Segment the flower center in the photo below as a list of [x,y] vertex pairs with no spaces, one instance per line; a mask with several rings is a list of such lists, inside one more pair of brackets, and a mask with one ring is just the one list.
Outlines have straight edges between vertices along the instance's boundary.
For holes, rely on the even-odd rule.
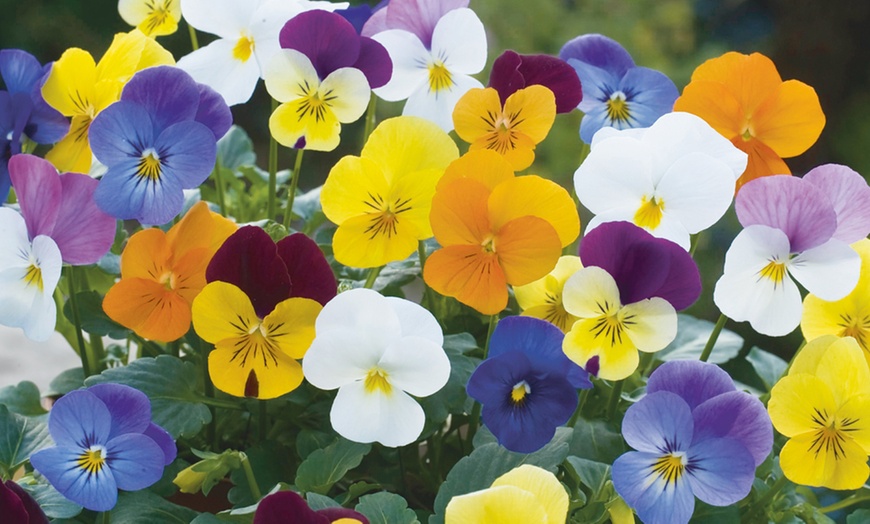
[[177,281],[176,276],[173,272],[169,271],[163,273],[158,280],[167,290],[175,290]]
[[592,333],[595,339],[603,338],[606,339],[606,345],[611,346],[619,345],[623,344],[624,331],[626,327],[634,324],[634,315],[626,315],[619,304],[610,302],[606,300],[602,303],[597,304],[601,315],[597,317],[592,329]]
[[545,302],[547,306],[547,312],[543,319],[555,325],[564,332],[568,331],[573,323],[576,319],[566,311],[563,305],[561,291],[546,291]]
[[750,126],[747,122],[746,126],[741,135],[741,137],[744,141],[748,141],[752,139],[754,135],[753,134]]
[[641,204],[634,217],[635,224],[643,228],[653,230],[660,226],[665,206],[664,201],[654,196],[648,199],[645,195],[642,200]]
[[496,252],[495,241],[494,236],[490,235],[485,238],[481,243],[481,247],[482,246],[485,253],[491,254]]
[[786,273],[786,264],[775,259],[773,259],[759,271],[759,278],[766,278],[774,282],[775,286],[781,284],[785,277]]
[[234,58],[242,62],[246,62],[250,59],[255,47],[255,43],[252,37],[242,34],[233,49],[232,53]]
[[102,446],[98,445],[93,445],[82,453],[77,460],[78,467],[84,470],[90,475],[92,475],[100,472],[104,466],[106,460],[105,453],[106,449]]
[[381,392],[388,395],[392,392],[392,387],[388,380],[388,374],[383,370],[377,367],[374,367],[368,371],[364,383],[364,387],[367,393]]
[[29,286],[32,285],[37,287],[40,292],[42,292],[44,288],[42,273],[36,262],[31,262],[26,271],[24,276],[24,280],[25,284]]
[[524,379],[513,386],[511,393],[511,400],[515,405],[523,403],[528,395],[531,393],[531,389],[528,383]]
[[161,161],[157,152],[153,148],[148,148],[141,154],[136,173],[141,178],[146,178],[150,181],[154,182],[159,180],[161,175]]
[[629,104],[626,99],[625,94],[621,91],[617,91],[612,94],[606,104],[607,117],[614,123],[627,123],[630,117]]
[[165,23],[170,17],[169,10],[172,4],[173,0],[166,0],[162,2],[149,2],[145,5],[151,9],[146,19],[142,25],[145,33],[150,34]]
[[673,481],[674,485],[682,476],[686,468],[686,460],[685,453],[681,452],[673,452],[662,456],[656,460],[653,465],[653,473],[665,481],[666,486]]
[[833,454],[836,461],[845,458],[846,453],[843,445],[847,439],[852,439],[849,433],[861,429],[856,426],[860,419],[844,418],[841,420],[834,415],[829,415],[826,410],[820,410],[814,407],[814,414],[812,417],[812,421],[817,428],[814,432],[814,437],[809,449],[812,452],[817,456],[822,452],[826,454]]
[[443,90],[447,90],[453,85],[452,76],[442,61],[435,61],[428,66],[429,76],[429,84],[430,92],[438,93]]
[[389,202],[378,194],[367,193],[368,198],[364,200],[364,204],[372,209],[368,214],[371,217],[369,225],[364,232],[370,235],[368,240],[372,240],[379,235],[384,235],[390,238],[398,233],[399,215],[412,209],[410,198],[404,200],[399,197],[395,198],[392,202]]
[[847,313],[840,315],[841,321],[838,325],[844,329],[837,336],[844,337],[851,337],[855,339],[864,351],[868,351],[867,340],[867,336],[870,331],[870,316],[859,316],[853,317]]

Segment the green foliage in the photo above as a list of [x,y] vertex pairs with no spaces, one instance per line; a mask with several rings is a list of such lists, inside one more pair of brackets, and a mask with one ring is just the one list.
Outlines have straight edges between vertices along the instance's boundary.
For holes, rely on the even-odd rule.
[[[662,351],[655,353],[656,359],[663,362],[673,360],[696,360],[700,357],[714,327],[714,323],[686,315],[680,314],[678,318],[678,330],[675,339],[666,347]],[[737,356],[744,343],[743,338],[727,329],[723,329],[718,337],[708,361],[712,363],[720,364],[728,361]]]
[[367,517],[371,524],[419,524],[420,522],[413,510],[409,509],[407,503],[404,498],[396,494],[388,492],[381,492],[364,496],[360,500],[354,509]]
[[576,457],[609,464],[626,451],[624,443],[618,427],[613,424],[599,420],[581,421],[575,426],[570,444],[570,454]]
[[15,471],[28,460],[31,454],[52,444],[46,423],[38,419],[24,416],[12,412],[4,405],[0,405],[0,474],[3,480],[10,479]]
[[238,469],[242,467],[240,452],[233,450],[227,450],[220,454],[192,449],[192,453],[202,459],[178,473],[172,481],[185,493],[196,493],[201,492],[207,496],[213,487],[231,471]]
[[[130,330],[110,319],[103,310],[102,305],[103,297],[94,290],[75,293],[77,301],[82,330],[88,333],[101,336],[108,336],[114,339],[125,339],[131,334]],[[73,321],[71,302],[67,300],[63,309],[64,316],[71,322]]]
[[46,396],[61,395],[80,388],[84,386],[84,374],[81,366],[63,371],[50,382],[48,390],[45,394]]
[[[443,347],[450,361],[451,369],[450,376],[446,385],[433,395],[419,400],[427,415],[428,423],[432,426],[437,426],[446,420],[449,414],[459,414],[471,412],[473,401],[466,393],[465,389],[469,379],[479,363],[481,359],[470,357],[468,354],[478,349],[475,338],[467,333],[458,334],[445,336]],[[424,434],[428,432],[424,428]]]
[[20,483],[22,488],[30,494],[49,518],[56,519],[73,518],[80,514],[83,508],[69,500],[65,497],[52,486],[46,483],[26,483]]
[[371,450],[371,445],[352,442],[343,438],[340,438],[326,447],[312,452],[299,466],[296,476],[295,484],[302,491],[311,491],[324,495],[331,489],[333,485],[342,479],[348,471],[360,465],[364,456]]
[[40,393],[38,388],[33,382],[27,381],[23,381],[18,384],[13,386],[8,386],[0,389],[0,403],[6,406],[11,412],[26,416],[38,416],[47,413],[41,404]]
[[[294,463],[290,458],[292,453],[290,449],[274,441],[266,441],[244,450],[254,474],[259,489],[264,490],[292,477]],[[243,506],[253,504],[257,502],[251,494],[251,490],[244,469],[233,469],[230,479],[234,485],[228,495],[228,499],[236,506]]]
[[771,353],[762,350],[754,346],[746,356],[746,360],[751,364],[755,372],[764,385],[766,391],[770,391],[774,385],[785,372],[789,364],[779,357]]
[[133,492],[120,492],[117,504],[111,511],[110,516],[111,521],[126,524],[153,524],[158,522],[164,524],[188,524],[199,514],[195,511],[169,502],[165,499],[146,490]]

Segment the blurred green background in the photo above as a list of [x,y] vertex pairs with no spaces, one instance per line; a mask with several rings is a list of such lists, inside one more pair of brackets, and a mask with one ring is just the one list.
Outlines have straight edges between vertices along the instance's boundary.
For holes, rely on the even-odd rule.
[[[477,12],[488,31],[489,65],[506,48],[522,53],[557,53],[565,42],[583,33],[602,33],[620,41],[639,64],[664,71],[683,89],[697,64],[730,50],[745,52],[760,51],[773,59],[784,79],[796,78],[816,88],[828,121],[819,142],[802,156],[786,160],[797,175],[823,163],[843,163],[863,174],[870,173],[870,64],[865,53],[870,47],[870,2],[795,0],[471,0],[470,7]],[[0,0],[0,48],[25,48],[43,62],[55,60],[70,46],[86,49],[98,59],[107,48],[114,33],[129,30],[118,14],[116,0]],[[578,164],[581,144],[578,133],[581,116],[578,112],[559,116],[549,136],[538,148],[536,161],[530,171],[552,178],[570,189],[572,175]],[[713,229],[702,234],[697,257],[705,277],[703,297],[688,313],[714,321],[719,314],[712,302],[712,287],[721,273],[725,251],[740,228],[732,211]],[[329,154],[306,153],[300,187],[311,188],[322,182],[332,164],[343,155],[358,153],[362,139],[362,123],[343,127],[341,148]],[[261,167],[265,167],[268,147],[269,97],[261,83],[251,103],[233,108],[235,120],[252,136],[258,150]],[[802,341],[799,331],[787,337],[774,339],[754,334],[748,324],[731,322],[726,326],[747,338],[746,351],[754,344],[788,358]],[[177,33],[159,40],[178,58],[191,51],[186,24]],[[401,113],[401,103],[379,102],[379,119]],[[283,148],[279,155],[280,169],[291,167],[294,153]],[[210,36],[200,33],[200,45],[210,42]],[[477,77],[486,84],[488,69]],[[585,223],[589,216],[580,210]]]

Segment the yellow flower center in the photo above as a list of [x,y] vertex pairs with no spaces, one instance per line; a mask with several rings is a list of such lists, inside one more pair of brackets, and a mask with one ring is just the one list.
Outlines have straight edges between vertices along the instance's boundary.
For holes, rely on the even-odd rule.
[[42,292],[44,288],[43,278],[41,270],[35,262],[31,262],[27,269],[25,273],[24,280],[25,284],[29,286],[32,285],[37,287],[40,292]]
[[167,271],[161,275],[158,281],[161,284],[168,290],[175,290],[177,282],[177,278],[175,274],[171,271]]
[[573,323],[576,319],[569,313],[564,308],[562,301],[561,291],[557,292],[546,291],[545,302],[547,306],[547,312],[543,319],[555,325],[564,332],[568,331]]
[[154,182],[159,180],[161,175],[161,161],[157,152],[150,148],[142,152],[139,162],[138,162],[136,174],[141,178],[146,178],[150,181]]
[[331,106],[330,102],[336,98],[329,91],[322,96],[317,89],[308,89],[305,96],[301,102],[297,110],[298,116],[298,120],[301,121],[306,118],[314,118],[317,123],[325,121],[327,112]]
[[622,123],[627,123],[630,117],[630,113],[629,104],[626,100],[625,93],[618,91],[613,93],[606,104],[607,117],[613,122]]
[[686,467],[686,456],[682,453],[670,453],[660,457],[653,465],[653,471],[659,478],[664,480],[666,485],[672,482],[675,484],[682,476]]
[[528,383],[524,380],[513,386],[511,393],[511,399],[514,404],[519,404],[523,403],[525,399],[530,393],[531,389]]
[[496,252],[495,242],[495,238],[491,235],[487,237],[480,243],[485,253],[491,254]]
[[780,284],[784,280],[786,273],[786,264],[774,259],[761,269],[759,273],[759,277],[768,279],[774,282],[775,286]]
[[747,123],[741,135],[741,137],[744,141],[748,141],[752,139],[754,135],[753,134],[752,130],[749,124]]
[[395,198],[392,202],[389,202],[378,194],[368,193],[367,198],[363,203],[372,209],[368,214],[371,217],[369,225],[364,232],[370,235],[368,240],[372,240],[379,235],[384,235],[390,238],[398,233],[399,215],[412,209],[410,198],[404,200],[399,197]]
[[255,47],[255,43],[251,37],[243,34],[239,39],[233,49],[232,53],[234,58],[242,62],[246,62],[250,59]]
[[860,419],[844,418],[841,420],[835,415],[828,415],[827,411],[814,408],[814,414],[812,417],[812,422],[817,428],[813,433],[814,438],[810,446],[809,450],[817,456],[821,453],[829,454],[833,454],[836,461],[845,458],[845,452],[843,444],[848,439],[852,439],[849,433],[860,429],[856,425]]
[[645,195],[642,200],[641,204],[634,217],[634,223],[640,227],[652,230],[656,229],[660,225],[662,218],[665,205],[664,201],[654,196],[648,199]]
[[392,392],[392,387],[388,380],[388,374],[383,370],[377,367],[374,367],[368,371],[364,383],[364,387],[367,393],[381,392],[388,395]]
[[169,11],[174,0],[165,0],[161,2],[155,1],[147,1],[146,6],[150,11],[144,22],[140,25],[140,29],[148,36],[158,28],[165,24],[167,20],[171,18]]
[[435,61],[428,66],[429,78],[429,86],[430,92],[438,93],[443,90],[447,90],[453,85],[452,76],[450,72],[441,61]]
[[77,460],[77,466],[91,475],[98,473],[101,471],[105,464],[106,459],[104,455],[105,448],[102,446],[95,445],[84,451]]
[[634,315],[626,315],[619,304],[606,301],[597,304],[601,315],[596,318],[596,321],[592,328],[592,333],[595,338],[606,338],[609,346],[621,345],[623,342],[624,332],[627,327],[635,324]]
[[855,316],[854,318],[848,314],[840,314],[841,321],[838,325],[843,328],[837,336],[844,337],[850,337],[854,338],[865,352],[869,350],[867,343],[867,336],[870,331],[870,316]]
[[491,149],[503,155],[516,148],[516,143],[518,139],[518,132],[512,128],[522,120],[518,120],[519,113],[515,113],[507,115],[503,114],[495,114],[488,112],[487,115],[482,117],[489,129],[485,136],[486,149]]

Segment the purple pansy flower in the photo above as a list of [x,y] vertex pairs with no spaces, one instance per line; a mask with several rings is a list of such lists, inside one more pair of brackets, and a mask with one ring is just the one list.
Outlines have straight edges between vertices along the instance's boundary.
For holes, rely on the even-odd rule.
[[603,127],[613,127],[617,129],[648,127],[662,115],[671,111],[679,93],[673,82],[663,73],[643,67],[637,67],[628,52],[618,42],[599,34],[590,34],[580,36],[566,43],[558,55],[573,66],[583,85],[583,99],[578,108],[585,113],[581,123],[580,136],[584,142],[591,143],[594,134]]
[[41,66],[35,57],[24,51],[13,49],[0,50],[0,74],[7,89],[0,92],[0,203],[5,202],[9,192],[10,184],[7,168],[7,163],[11,156],[21,152],[24,138],[39,144],[49,144],[60,140],[69,131],[69,121],[44,101],[41,92],[41,82],[50,69],[51,65]]
[[392,0],[387,3],[381,2],[366,22],[362,30],[362,36],[371,36],[390,29],[400,29],[415,35],[426,48],[431,48],[433,32],[438,22],[447,12],[461,8],[467,8],[470,0],[434,0],[430,1],[412,0]]
[[613,463],[612,478],[616,491],[646,524],[678,524],[688,522],[692,516],[695,497],[713,506],[727,506],[744,498],[751,489],[755,470],[771,452],[773,441],[772,427],[765,408],[757,398],[736,389],[728,374],[713,364],[696,361],[672,361],[664,364],[651,375],[646,396],[627,410],[622,426],[623,437],[634,450],[621,456]]
[[254,517],[253,524],[282,524],[288,522],[292,522],[296,524],[328,524],[340,520],[344,522],[356,522],[360,524],[369,524],[369,520],[357,511],[340,507],[336,508],[327,508],[315,511],[311,509],[302,497],[293,491],[280,491],[264,497],[259,503]]
[[210,174],[216,158],[216,142],[232,125],[232,114],[220,96],[210,88],[196,83],[187,73],[175,67],[161,66],[141,70],[125,86],[119,101],[106,108],[94,119],[89,132],[90,145],[97,159],[109,168],[96,190],[95,199],[100,209],[117,218],[135,219],[148,224],[164,224],[177,215],[183,208],[183,189],[197,188]]
[[118,384],[99,384],[86,389],[76,390],[61,397],[54,405],[49,416],[49,431],[56,445],[36,452],[30,458],[31,464],[62,494],[70,500],[92,511],[108,511],[116,505],[118,489],[134,491],[146,488],[161,479],[164,467],[175,459],[176,449],[173,439],[165,430],[151,422],[151,406],[147,396],[134,388]]
[[759,178],[744,185],[736,196],[735,207],[737,215],[744,228],[734,240],[726,255],[724,273],[715,287],[714,300],[723,314],[735,320],[748,321],[757,332],[772,336],[786,335],[799,325],[802,313],[800,292],[793,279],[822,300],[837,301],[855,289],[860,273],[860,257],[849,244],[866,237],[870,229],[870,188],[859,174],[844,166],[824,165],[812,170],[802,178],[780,175]]
[[3,517],[5,522],[12,524],[48,524],[49,520],[37,502],[20,486],[14,480],[8,480],[5,482],[0,483],[0,513]]
[[563,60],[549,55],[521,55],[511,50],[507,50],[494,61],[490,77],[489,87],[496,88],[503,106],[509,96],[520,89],[533,85],[541,85],[551,90],[555,96],[557,113],[566,113],[575,109],[581,101],[583,95],[580,80],[572,67]]
[[552,439],[556,428],[568,421],[577,406],[577,389],[592,388],[587,373],[568,359],[561,349],[564,335],[557,327],[545,321],[530,317],[508,317],[499,322],[492,334],[488,359],[481,363],[469,379],[467,387],[468,394],[483,404],[482,421],[505,448],[515,452],[530,453],[540,449]]

